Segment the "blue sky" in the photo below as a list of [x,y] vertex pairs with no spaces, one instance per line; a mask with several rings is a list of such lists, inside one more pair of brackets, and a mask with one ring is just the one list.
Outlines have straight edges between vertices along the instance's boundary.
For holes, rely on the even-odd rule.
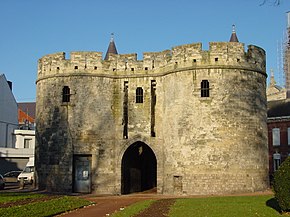
[[13,92],[17,102],[35,101],[36,89],[37,60],[47,54],[58,52],[66,52],[67,56],[72,51],[96,51],[105,53],[110,39],[110,34],[114,32],[116,45],[119,53],[138,53],[138,59],[142,59],[142,52],[161,51],[179,45],[197,42],[203,42],[203,49],[208,49],[208,42],[229,41],[232,29],[232,24],[236,24],[236,29],[239,40],[247,45],[251,44],[259,46],[266,50],[267,56],[267,73],[272,67],[279,83],[283,86],[283,79],[282,72],[278,72],[279,59],[277,49],[279,42],[281,42],[286,31],[286,12],[290,11],[290,0],[282,0],[280,7],[267,4],[260,6],[261,0],[145,0],[141,1],[137,0],[51,0],[47,1],[41,0],[0,0],[0,74],[4,73],[7,79],[13,82]]

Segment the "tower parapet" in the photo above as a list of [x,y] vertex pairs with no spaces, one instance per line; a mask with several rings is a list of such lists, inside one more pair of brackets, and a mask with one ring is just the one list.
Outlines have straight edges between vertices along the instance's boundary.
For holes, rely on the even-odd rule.
[[147,76],[153,76],[162,73],[169,73],[181,69],[185,67],[200,68],[223,67],[252,69],[265,74],[265,52],[263,49],[253,45],[249,45],[246,52],[243,43],[235,42],[209,42],[209,50],[202,50],[202,44],[198,43],[188,44],[174,47],[170,50],[166,50],[159,52],[147,52],[143,53],[143,60],[137,60],[137,54],[108,54],[108,60],[102,60],[102,52],[70,52],[70,59],[65,59],[65,53],[61,52],[47,55],[39,59],[38,70],[38,80],[48,76],[72,74],[86,74],[98,76],[99,75],[112,77],[134,76],[135,74]]

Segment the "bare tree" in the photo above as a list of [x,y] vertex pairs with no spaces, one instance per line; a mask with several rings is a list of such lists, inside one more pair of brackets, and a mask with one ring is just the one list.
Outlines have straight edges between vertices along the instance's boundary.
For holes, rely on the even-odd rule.
[[262,0],[261,4],[259,5],[261,6],[267,3],[267,2],[272,5],[276,6],[280,5],[280,4],[282,0]]

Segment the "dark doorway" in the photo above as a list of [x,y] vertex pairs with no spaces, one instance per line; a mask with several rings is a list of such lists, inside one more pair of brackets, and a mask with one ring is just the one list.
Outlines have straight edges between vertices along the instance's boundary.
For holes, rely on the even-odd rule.
[[136,142],[129,147],[125,152],[122,159],[122,181],[121,194],[127,194],[135,192],[139,192],[155,188],[157,184],[157,161],[154,153],[149,146],[142,142]]
[[91,156],[89,155],[90,156],[75,155],[74,158],[74,192],[85,193],[90,193],[91,191]]

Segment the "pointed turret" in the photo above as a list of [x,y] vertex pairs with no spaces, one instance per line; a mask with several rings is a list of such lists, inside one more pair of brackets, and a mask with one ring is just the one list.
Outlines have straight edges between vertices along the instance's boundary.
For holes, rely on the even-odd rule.
[[235,25],[232,25],[232,33],[230,38],[230,42],[239,42],[238,38],[237,37],[235,29]]
[[114,39],[114,35],[112,32],[110,41],[106,55],[104,59],[104,60],[108,60],[109,58],[109,54],[118,54],[115,44]]
[[270,82],[270,86],[275,86],[276,84],[276,82],[274,76],[274,70],[272,69],[270,69],[271,73]]

